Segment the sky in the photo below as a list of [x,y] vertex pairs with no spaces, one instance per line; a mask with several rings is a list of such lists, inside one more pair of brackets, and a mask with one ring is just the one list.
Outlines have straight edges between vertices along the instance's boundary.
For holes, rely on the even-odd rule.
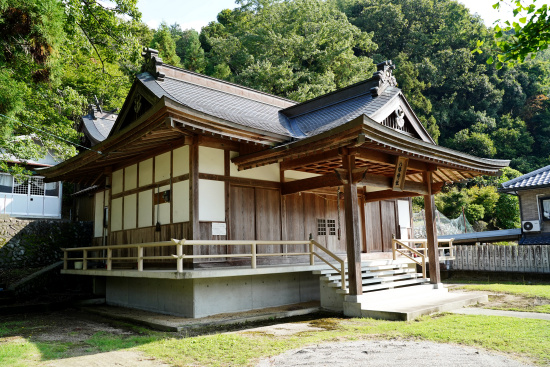
[[[200,1],[194,0],[138,0],[138,7],[142,13],[142,20],[152,28],[157,28],[159,24],[163,21],[169,24],[179,23],[183,29],[193,28],[198,31],[210,22],[215,20],[218,13],[222,10],[227,8],[232,9],[236,7],[235,0],[204,0]],[[472,12],[477,13],[481,16],[487,26],[492,26],[495,20],[500,19],[512,19],[510,7],[505,6],[508,2],[505,1],[500,12],[493,9],[492,5],[499,0],[460,0],[460,2],[467,6]],[[537,5],[550,2],[538,0]]]

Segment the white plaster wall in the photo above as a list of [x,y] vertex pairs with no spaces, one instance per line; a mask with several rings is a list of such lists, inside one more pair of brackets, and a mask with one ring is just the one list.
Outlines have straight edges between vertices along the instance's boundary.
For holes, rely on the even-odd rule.
[[201,180],[199,182],[199,221],[219,221],[221,222],[225,221],[225,190],[224,181]]
[[[231,163],[230,166],[230,175],[233,177],[238,177],[255,179],[276,182],[280,182],[280,175],[279,164],[277,163],[255,168],[239,171],[235,164]],[[238,156],[238,152],[231,152],[230,155],[231,158]]]
[[309,178],[319,176],[319,174],[304,172],[292,170],[285,170],[284,175],[285,179],[293,180],[297,180]]
[[123,169],[120,170],[114,171],[112,174],[112,190],[113,194],[117,194],[123,191]]
[[173,222],[176,223],[181,222],[185,222],[189,221],[189,180],[178,182],[173,184],[172,204],[173,210]]
[[94,237],[103,237],[103,210],[104,192],[98,192],[95,194],[94,223]]
[[157,182],[171,178],[170,177],[170,158],[171,152],[167,152],[162,154],[155,157],[155,164],[154,171],[155,175],[154,176],[155,182]]
[[129,166],[124,169],[124,189],[125,191],[135,189],[137,186],[137,164],[136,164]]
[[199,172],[204,173],[222,175],[224,174],[224,150],[206,147],[199,146]]
[[132,194],[124,197],[124,229],[132,229],[136,228],[137,223],[136,222],[137,213],[136,215],[137,206],[137,194]]
[[[154,223],[156,224],[159,220],[160,224],[170,224],[170,203],[162,203],[164,204],[156,205],[154,207]],[[170,185],[166,185],[159,188],[159,192],[162,193],[163,191],[170,190]],[[155,193],[156,195],[157,191],[155,188],[154,195]],[[157,208],[158,210],[158,219],[157,218]]]
[[139,187],[151,184],[153,181],[152,182],[153,177],[152,173],[153,163],[153,159],[151,158],[146,160],[139,163]]
[[153,217],[153,190],[147,190],[139,193],[138,196],[138,227],[148,227],[152,225]]
[[174,177],[180,176],[189,173],[189,146],[184,146],[173,150],[173,173]]
[[122,212],[123,200],[122,198],[118,198],[113,200],[112,199],[111,218],[111,231],[117,231],[122,230]]

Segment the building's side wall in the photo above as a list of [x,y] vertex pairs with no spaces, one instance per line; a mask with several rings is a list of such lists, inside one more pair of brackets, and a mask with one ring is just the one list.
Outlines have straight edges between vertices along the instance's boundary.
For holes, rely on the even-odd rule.
[[[314,239],[334,252],[342,254],[346,252],[345,220],[343,194],[337,201],[337,189],[322,194],[312,193],[300,193],[282,196],[280,189],[281,174],[278,163],[239,172],[229,159],[238,153],[210,147],[198,146],[198,204],[199,234],[191,237],[190,186],[190,146],[182,146],[114,170],[111,176],[111,191],[95,193],[95,243],[99,245],[103,230],[103,208],[107,206],[109,213],[107,244],[143,243],[188,238],[211,240],[307,240],[311,234]],[[365,213],[364,222],[359,227],[364,251],[390,251],[391,235],[398,233],[398,218],[396,201],[363,204],[360,194],[359,213]],[[248,254],[250,249],[244,246],[202,246],[194,249],[196,255]],[[258,253],[290,253],[307,251],[305,245],[259,246]],[[260,257],[259,264],[294,262],[298,258]],[[316,176],[298,171],[286,171],[284,179],[288,181]],[[169,255],[174,254],[174,248],[166,248],[158,254],[149,249],[146,254]],[[195,262],[224,261],[224,258],[195,259]],[[308,260],[304,255],[299,261]]]
[[540,189],[518,191],[518,195],[520,200],[520,204],[521,218],[522,221],[537,221],[541,220],[541,232],[550,232],[550,221],[546,221],[542,220],[541,210],[540,205],[540,198],[550,198],[550,188],[542,188]]

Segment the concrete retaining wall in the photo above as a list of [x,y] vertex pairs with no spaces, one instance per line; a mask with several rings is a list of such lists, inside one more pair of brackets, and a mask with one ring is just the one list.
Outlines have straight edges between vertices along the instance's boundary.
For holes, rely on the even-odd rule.
[[222,313],[246,311],[311,301],[320,300],[318,275],[314,275],[310,272],[295,272],[291,273],[263,274],[227,277],[217,277],[186,279],[164,279],[117,277],[106,277],[106,300],[107,304],[134,308],[186,317],[198,318]]

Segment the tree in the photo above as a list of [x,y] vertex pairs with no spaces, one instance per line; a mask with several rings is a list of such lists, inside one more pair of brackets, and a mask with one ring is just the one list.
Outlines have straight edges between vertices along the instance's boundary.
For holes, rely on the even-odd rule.
[[240,1],[241,7],[234,10],[226,10],[218,14],[218,23],[211,23],[201,31],[201,42],[207,53],[208,65],[205,71],[209,74],[220,77],[222,73],[231,81],[299,101],[303,101],[368,78],[374,69],[372,60],[367,56],[375,50],[376,46],[371,40],[372,34],[362,32],[348,21],[346,16],[330,2],[311,0],[299,0],[290,2],[260,1]]
[[176,43],[169,26],[165,22],[161,23],[156,31],[150,44],[151,47],[159,51],[159,55],[162,59],[164,63],[175,66],[180,67],[180,57],[176,53]]
[[[129,74],[137,70],[140,47],[133,33],[138,27],[140,16],[136,6],[136,0],[114,0],[115,8],[109,8],[93,0],[78,1],[36,0],[0,0],[0,74],[0,147],[6,154],[23,160],[39,158],[52,149],[61,160],[76,153],[75,146],[67,142],[77,142],[77,135],[73,128],[74,123],[84,110],[89,93],[96,94],[99,89],[84,81],[92,75],[109,75],[112,84],[124,85],[117,77],[127,82]],[[42,145],[35,145],[31,139],[19,139],[20,135],[31,136],[40,141]],[[12,166],[8,167],[2,160],[1,170],[14,170]],[[114,97],[112,103],[120,103]]]
[[181,59],[183,68],[200,73],[204,71],[206,66],[206,62],[204,50],[202,49],[200,40],[199,39],[199,33],[193,29],[182,31],[181,35],[176,42],[176,52]]
[[[497,57],[496,68],[501,69],[505,63],[512,66],[516,63],[523,63],[527,57],[534,58],[537,53],[548,48],[550,41],[550,15],[548,12],[548,4],[543,4],[537,8],[536,4],[536,0],[532,0],[531,4],[525,6],[522,1],[514,0],[500,0],[492,6],[496,9],[500,9],[504,3],[512,3],[514,17],[519,17],[517,22],[513,21],[506,21],[495,27],[494,45]],[[487,64],[492,64],[495,60],[492,56],[487,60]],[[478,46],[475,51],[481,52]]]

